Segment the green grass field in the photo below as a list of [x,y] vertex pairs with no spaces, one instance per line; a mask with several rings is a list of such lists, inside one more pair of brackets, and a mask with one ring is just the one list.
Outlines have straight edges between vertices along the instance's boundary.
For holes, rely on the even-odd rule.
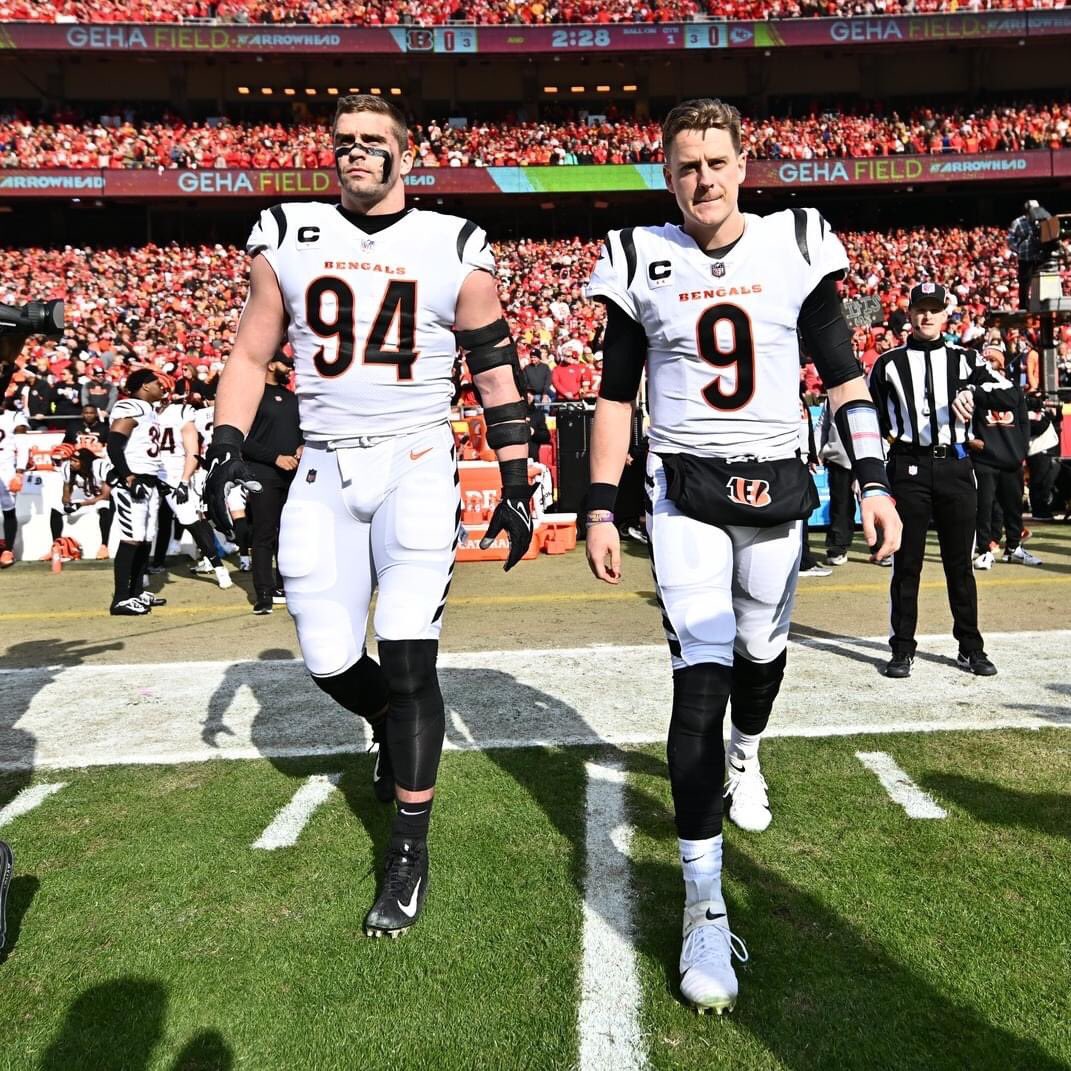
[[[444,758],[431,842],[432,872],[427,910],[419,926],[399,941],[369,941],[360,935],[389,821],[369,790],[370,758],[202,763],[183,767],[117,767],[36,774],[36,782],[66,781],[68,786],[2,830],[18,857],[9,913],[9,953],[0,966],[0,1069],[146,1069],[569,1068],[577,1066],[585,868],[585,764],[597,751],[564,749],[449,753]],[[763,749],[776,820],[762,836],[727,829],[726,888],[733,929],[747,941],[752,960],[740,969],[741,997],[732,1016],[702,1019],[676,999],[681,887],[661,748],[621,752],[626,767],[642,1028],[647,1062],[654,1068],[1054,1069],[1071,1066],[1071,913],[1071,813],[1067,795],[1070,736],[1058,730],[770,740]],[[339,790],[311,817],[294,846],[267,853],[250,847],[307,775],[341,771]],[[941,821],[910,820],[854,755],[868,748],[886,751],[949,812]],[[0,801],[24,783],[0,776]]]

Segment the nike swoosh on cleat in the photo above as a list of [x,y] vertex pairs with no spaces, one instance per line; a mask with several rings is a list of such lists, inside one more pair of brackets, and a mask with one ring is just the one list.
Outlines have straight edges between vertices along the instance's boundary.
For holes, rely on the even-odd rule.
[[399,909],[410,919],[414,918],[417,910],[417,897],[422,882],[422,878],[417,882],[408,904],[403,904],[399,899],[398,903]]
[[411,450],[409,454],[410,460],[417,461],[435,448],[427,448],[427,449],[417,452]]
[[726,917],[725,913],[713,914],[708,907],[706,911],[706,919],[710,921],[715,921],[718,919],[724,918]]

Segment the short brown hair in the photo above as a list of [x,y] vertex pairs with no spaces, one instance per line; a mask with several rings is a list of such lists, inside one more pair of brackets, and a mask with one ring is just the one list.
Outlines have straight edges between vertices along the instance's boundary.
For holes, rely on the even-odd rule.
[[406,120],[402,112],[388,100],[372,94],[351,94],[340,98],[337,103],[336,110],[332,125],[332,136],[337,128],[338,119],[345,114],[368,112],[387,116],[390,120],[398,145],[403,152],[408,148],[409,134]]
[[672,109],[664,121],[662,129],[662,142],[664,153],[668,156],[671,144],[676,135],[685,130],[703,132],[711,128],[728,130],[735,152],[739,155],[742,147],[741,132],[741,115],[737,108],[718,99],[700,98],[683,102]]

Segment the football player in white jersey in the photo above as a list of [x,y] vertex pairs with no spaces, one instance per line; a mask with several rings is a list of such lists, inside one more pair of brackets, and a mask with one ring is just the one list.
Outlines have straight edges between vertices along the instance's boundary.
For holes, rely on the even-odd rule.
[[[375,775],[379,799],[396,799],[397,807],[380,890],[363,926],[370,936],[396,935],[414,924],[428,889],[427,833],[445,722],[436,669],[438,639],[458,541],[461,509],[454,443],[448,418],[455,353],[462,348],[485,407],[489,441],[500,461],[504,493],[486,534],[487,543],[505,529],[510,541],[509,569],[528,549],[532,532],[527,466],[528,424],[514,342],[502,314],[488,239],[476,224],[454,216],[405,208],[403,180],[414,162],[403,117],[390,103],[372,95],[340,99],[332,132],[342,194],[341,204],[290,203],[263,212],[247,246],[252,258],[250,295],[218,391],[206,497],[213,522],[226,525],[223,497],[227,486],[250,479],[239,453],[263,393],[266,369],[286,333],[293,350],[304,449],[282,517],[278,561],[305,662],[316,683],[347,709],[367,719],[380,746]],[[380,664],[364,651],[369,598],[379,588],[374,624]]]
[[164,387],[156,372],[148,368],[137,368],[127,377],[125,388],[128,397],[120,399],[113,408],[107,441],[107,452],[112,465],[113,496],[121,538],[114,562],[115,589],[111,609],[113,615],[138,616],[148,613],[153,606],[165,605],[166,600],[144,590],[143,581],[158,520],[160,486],[165,476],[159,457],[161,431],[155,407],[163,397]]
[[14,547],[18,529],[15,496],[21,487],[22,475],[27,462],[28,448],[20,450],[17,436],[25,434],[29,428],[29,423],[24,413],[13,408],[13,399],[6,401],[0,395],[0,508],[3,518],[3,541],[0,545],[0,568],[9,568],[14,562]]
[[[235,543],[238,549],[240,571],[248,573],[251,569],[251,526],[246,514],[248,493],[242,483],[234,483],[228,493],[226,501],[227,513],[233,525]],[[204,506],[204,490],[207,471],[207,454],[211,445],[214,422],[214,398],[208,398],[197,412],[194,422],[200,441],[200,456],[201,466],[194,474],[191,484]],[[194,567],[195,572],[201,569],[201,563]]]
[[[586,292],[607,305],[603,377],[594,420],[587,539],[588,562],[598,578],[615,585],[621,578],[619,538],[611,512],[628,447],[632,406],[645,368],[651,423],[646,479],[647,521],[653,569],[673,666],[673,701],[667,752],[685,887],[684,934],[680,963],[682,996],[701,1010],[731,1010],[738,992],[731,957],[747,958],[743,943],[731,933],[721,889],[722,817],[725,798],[732,821],[746,829],[763,830],[771,819],[757,747],[783,677],[789,621],[799,565],[801,521],[818,502],[809,474],[798,455],[799,329],[824,379],[862,491],[863,526],[872,545],[882,529],[881,557],[897,549],[900,527],[885,476],[876,412],[856,361],[835,285],[848,266],[844,248],[815,209],[796,209],[764,217],[740,212],[737,193],[745,175],[738,111],[716,100],[696,100],[675,107],[664,122],[665,178],[683,216],[683,223],[610,232]],[[724,714],[731,701],[732,721],[728,757],[722,740]]]
[[108,558],[108,542],[115,511],[111,496],[111,487],[108,480],[111,470],[111,461],[106,457],[98,457],[90,450],[85,448],[77,450],[65,443],[63,449],[73,451],[68,459],[64,460],[60,469],[63,482],[62,499],[62,511],[53,509],[50,516],[51,532],[54,542],[62,537],[64,516],[69,517],[82,510],[91,510],[97,513],[101,544],[96,557],[101,560]]
[[[197,407],[176,398],[165,406],[158,416],[160,427],[159,455],[168,489],[164,500],[168,508],[160,510],[168,529],[173,528],[172,515],[178,524],[188,529],[198,549],[200,557],[198,567],[206,560],[209,564],[199,569],[203,572],[213,571],[220,589],[233,587],[229,573],[218,553],[210,525],[202,516],[203,505],[197,484],[192,478],[200,465],[198,433],[196,425]],[[158,532],[154,565],[163,565],[172,531]]]

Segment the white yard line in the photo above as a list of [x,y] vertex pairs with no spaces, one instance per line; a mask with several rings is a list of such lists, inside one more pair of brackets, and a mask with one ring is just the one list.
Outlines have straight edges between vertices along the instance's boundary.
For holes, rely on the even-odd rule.
[[[0,771],[126,764],[177,764],[215,759],[271,759],[358,753],[368,748],[366,727],[313,686],[300,661],[256,660],[132,665],[99,664],[0,671]],[[879,672],[889,652],[884,638],[804,637],[790,645],[786,677],[767,735],[810,736],[1071,726],[1071,688],[1066,667],[1071,663],[1071,630],[987,635],[987,649],[1001,671],[995,678],[976,678],[955,668],[956,642],[950,637],[922,637],[911,679],[890,681]],[[666,649],[662,645],[445,653],[440,656],[440,677],[448,711],[447,750],[610,744],[624,746],[664,741],[671,703],[671,676]]]
[[578,1026],[581,1071],[636,1071],[646,1066],[645,1050],[638,1019],[641,997],[633,945],[633,901],[628,851],[632,830],[627,824],[624,788],[627,774],[619,765],[587,763],[585,895],[583,909],[583,958]]
[[0,811],[0,828],[35,809],[46,799],[66,787],[66,782],[40,784],[23,789],[4,807]]
[[257,840],[253,843],[252,848],[270,851],[292,846],[296,843],[303,829],[317,809],[325,802],[338,785],[341,774],[311,776],[299,787],[292,798],[279,812]]
[[875,774],[893,802],[901,806],[910,818],[921,819],[942,819],[947,817],[947,812],[937,804],[931,796],[918,787],[888,753],[878,752],[856,752],[856,756],[863,765]]

